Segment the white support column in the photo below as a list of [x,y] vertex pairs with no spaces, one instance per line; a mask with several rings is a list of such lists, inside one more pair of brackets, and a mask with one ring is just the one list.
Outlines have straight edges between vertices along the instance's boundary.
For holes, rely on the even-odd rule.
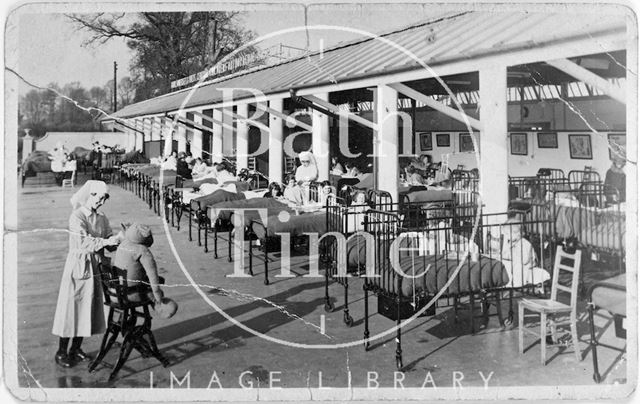
[[125,127],[121,127],[125,135],[125,143],[123,146],[126,152],[130,151],[133,149],[134,145],[134,132],[130,129]]
[[162,119],[159,117],[153,117],[151,121],[152,126],[151,129],[152,136],[152,140],[156,141],[161,140],[162,136],[161,131],[162,133]]
[[374,152],[377,159],[377,171],[378,189],[389,192],[392,196],[394,203],[398,201],[399,164],[398,151],[398,120],[397,111],[398,95],[397,91],[390,87],[385,85],[381,85],[377,87],[377,93],[375,106],[376,110],[377,137],[377,145],[374,145]]
[[127,121],[128,126],[129,125],[133,127],[132,128],[136,129],[134,132],[134,150],[141,150],[142,148],[142,136],[138,131],[139,127],[138,126],[138,120],[136,119],[131,119]]
[[[272,114],[269,114],[269,126],[270,130],[269,145],[269,175],[270,181],[283,182],[283,159],[284,155],[283,148],[283,123],[282,119]],[[283,112],[283,99],[274,99],[269,101],[269,107],[279,112]]]
[[212,117],[214,121],[212,129],[212,152],[211,150],[212,155],[211,158],[212,162],[221,162],[223,154],[223,128],[220,122],[222,122],[222,109],[214,109]]
[[234,154],[235,142],[234,138],[233,121],[232,117],[233,109],[232,107],[224,107],[221,111],[221,115],[220,120],[222,123],[222,154],[226,156],[233,156]]
[[173,138],[175,126],[171,120],[167,117],[160,119],[161,127],[161,131],[162,137],[164,144],[164,156],[169,155],[173,150]]
[[26,134],[23,138],[22,159],[23,163],[26,160],[29,155],[33,150],[33,142],[34,138],[29,135],[30,128],[25,130]]
[[248,110],[249,105],[245,103],[237,105],[237,115],[241,118],[236,120],[237,136],[237,145],[236,149],[237,165],[238,170],[248,167],[248,134],[249,130],[247,122],[245,119],[248,117]]
[[[177,119],[176,120],[175,129],[177,134],[178,148],[178,152],[186,152],[187,139],[187,135],[186,128],[183,124],[179,123]],[[186,112],[180,111],[178,115],[178,119],[184,119],[186,116]]]
[[480,193],[483,204],[483,213],[498,213],[507,212],[508,206],[508,163],[507,86],[507,78],[506,65],[479,70],[479,95],[480,117],[482,128],[479,141],[480,145]]
[[152,134],[150,122],[150,118],[143,118],[141,122],[142,129],[144,133],[144,143],[148,142],[152,140]]
[[141,126],[141,120],[137,119],[134,120],[135,124],[135,128],[138,129],[137,136],[136,148],[142,152],[144,152],[144,140],[145,142],[144,129],[142,124]]
[[[191,147],[191,152],[193,157],[196,158],[200,157],[201,158],[207,158],[208,156],[204,154],[202,150],[203,144],[203,135],[202,131],[194,128],[193,131],[193,141]],[[196,124],[201,125],[202,123],[202,118],[195,114],[193,120]]]
[[[329,179],[330,161],[329,151],[330,149],[329,122],[329,116],[322,113],[316,110],[313,110],[312,117],[312,149],[317,163],[319,175],[317,180],[322,181]],[[329,93],[316,94],[317,98],[328,102],[329,98]]]

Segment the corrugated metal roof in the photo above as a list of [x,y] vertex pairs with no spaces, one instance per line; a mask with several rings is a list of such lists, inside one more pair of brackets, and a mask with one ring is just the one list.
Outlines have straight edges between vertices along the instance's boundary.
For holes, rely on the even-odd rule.
[[[461,14],[430,21],[380,36],[404,48],[428,65],[435,66],[462,60],[468,60],[485,55],[506,53],[517,50],[534,48],[570,40],[591,38],[603,34],[626,34],[625,20],[623,16],[587,14],[583,15],[516,12],[503,13],[495,12],[466,12]],[[193,91],[186,89],[130,105],[118,111],[113,115],[123,118],[162,113],[179,109],[214,104],[222,101],[222,93],[216,88],[229,87],[258,89],[266,95],[285,92],[292,88],[310,88],[335,83],[341,83],[373,76],[380,76],[422,68],[417,62],[395,47],[376,39],[367,38],[362,40],[343,45],[312,55],[217,80],[200,86]],[[242,94],[234,93],[237,99],[254,96],[250,93]]]

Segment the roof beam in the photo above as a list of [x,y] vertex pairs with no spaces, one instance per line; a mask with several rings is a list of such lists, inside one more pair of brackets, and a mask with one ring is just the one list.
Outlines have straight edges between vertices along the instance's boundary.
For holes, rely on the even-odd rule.
[[291,125],[294,125],[302,128],[310,132],[312,131],[312,126],[300,121],[295,118],[275,110],[267,106],[263,103],[256,103],[256,108],[275,116],[285,121]]
[[196,122],[187,118],[186,116],[182,117],[177,117],[176,119],[175,115],[167,114],[166,116],[173,120],[175,120],[182,125],[190,128],[198,130],[202,132],[211,132],[211,129]]
[[377,130],[377,124],[371,121],[350,112],[341,109],[337,106],[329,102],[312,95],[305,95],[304,97],[300,97],[312,102],[324,108],[330,112],[334,114],[345,118],[353,121],[371,129]]
[[135,132],[144,134],[144,132],[136,128],[129,126],[128,122],[125,121],[127,120],[115,119],[114,118],[114,123],[129,130],[135,131]]
[[581,81],[586,84],[602,91],[613,99],[626,105],[626,95],[624,90],[614,85],[603,78],[567,59],[548,60],[546,63]]
[[400,83],[389,84],[390,87],[403,94],[423,103],[428,106],[452,118],[469,125],[476,130],[482,130],[482,125],[480,121],[465,114],[456,109],[452,108],[441,103],[416,90],[415,90],[404,84]]

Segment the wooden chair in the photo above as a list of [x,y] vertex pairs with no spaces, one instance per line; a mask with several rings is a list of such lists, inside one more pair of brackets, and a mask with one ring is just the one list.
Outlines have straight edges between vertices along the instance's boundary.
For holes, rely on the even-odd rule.
[[62,184],[62,186],[63,188],[68,187],[72,187],[72,189],[75,185],[75,180],[76,170],[72,171],[72,174],[70,179],[63,179]]
[[[541,347],[541,363],[546,366],[546,335],[551,335],[555,343],[556,327],[560,325],[570,325],[573,348],[577,360],[581,361],[581,353],[578,347],[577,320],[577,315],[576,311],[578,294],[579,276],[581,260],[581,250],[576,250],[575,254],[570,254],[564,251],[561,246],[557,247],[555,259],[550,299],[524,299],[519,302],[519,350],[522,355],[524,351],[524,333],[526,332],[540,337]],[[540,315],[540,334],[524,327],[525,309]],[[559,284],[559,271],[567,271],[572,274],[570,287]],[[569,294],[569,305],[558,301],[558,292],[565,292]],[[557,321],[552,317],[559,314],[569,316],[569,320]],[[564,264],[562,260],[570,260],[574,263],[571,266]]]
[[[130,355],[134,348],[144,357],[154,356],[165,368],[169,365],[169,361],[163,357],[158,348],[151,330],[151,318],[150,311],[151,301],[145,298],[150,289],[147,285],[142,283],[132,286],[128,286],[127,271],[114,267],[103,265],[100,269],[101,280],[105,301],[105,305],[109,307],[107,326],[98,355],[89,367],[89,372],[93,372],[102,361],[120,334],[123,338],[118,359],[108,379],[113,380]],[[130,300],[131,294],[138,294],[143,297],[140,302]]]

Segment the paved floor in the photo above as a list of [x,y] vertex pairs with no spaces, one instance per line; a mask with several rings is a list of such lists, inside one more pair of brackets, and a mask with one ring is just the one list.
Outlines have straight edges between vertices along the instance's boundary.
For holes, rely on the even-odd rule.
[[[153,359],[145,359],[134,353],[113,383],[107,383],[109,369],[102,366],[92,375],[81,365],[67,370],[58,368],[53,361],[58,339],[50,334],[58,287],[67,250],[66,226],[70,211],[69,198],[75,190],[52,187],[27,187],[19,192],[18,333],[19,354],[23,359],[19,378],[22,386],[31,386],[34,378],[44,387],[149,387],[171,387],[172,374],[180,381],[188,372],[191,388],[217,387],[216,376],[223,387],[239,387],[239,376],[248,371],[242,378],[245,384],[268,385],[270,372],[273,384],[285,387],[318,387],[321,379],[322,386],[347,387],[350,373],[352,387],[364,387],[376,377],[381,387],[394,387],[396,337],[391,333],[373,341],[368,353],[358,341],[362,337],[364,302],[361,283],[355,280],[349,290],[355,324],[349,329],[342,322],[342,288],[336,284],[329,286],[337,309],[331,313],[324,312],[324,280],[316,278],[273,278],[269,286],[263,285],[262,268],[257,268],[254,278],[228,278],[234,269],[222,248],[218,260],[188,239],[185,219],[180,232],[173,228],[165,235],[162,220],[134,195],[114,185],[109,200],[103,208],[114,228],[125,222],[138,221],[150,225],[155,233],[154,252],[162,275],[167,279],[165,294],[180,303],[179,312],[170,320],[154,319],[153,329],[161,349],[173,364],[164,369]],[[451,308],[439,308],[436,316],[419,318],[403,328],[402,341],[404,372],[402,383],[406,387],[450,387],[457,377],[463,387],[482,386],[488,377],[488,386],[553,385],[592,385],[592,358],[586,342],[588,331],[584,304],[581,304],[580,327],[582,362],[577,362],[571,349],[549,348],[547,366],[540,365],[540,345],[534,344],[522,355],[517,352],[517,329],[501,330],[494,316],[487,328],[474,335],[469,332],[468,316],[463,313],[459,323],[454,322]],[[598,353],[606,383],[625,383],[627,360],[614,351],[600,349]],[[371,335],[390,329],[395,323],[377,313],[375,299],[369,299]],[[258,335],[300,344],[334,344],[355,341],[353,346],[336,349],[304,349],[276,343]],[[599,317],[597,322],[603,339],[617,346],[624,346],[624,341],[613,337],[613,324]],[[170,246],[169,236],[187,272],[200,287],[196,290],[179,266]],[[243,330],[214,309],[211,301],[252,331]],[[85,341],[85,351],[95,353],[102,337],[96,336]],[[295,273],[304,274],[308,266],[304,257],[294,257]],[[115,363],[116,353],[114,349],[107,357],[108,362]]]

